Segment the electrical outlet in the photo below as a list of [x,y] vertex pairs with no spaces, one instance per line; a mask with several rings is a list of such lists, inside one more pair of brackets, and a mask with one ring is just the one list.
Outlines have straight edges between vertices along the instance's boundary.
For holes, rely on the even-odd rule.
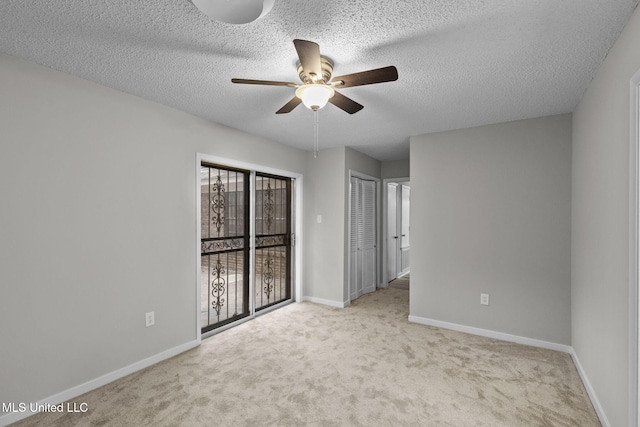
[[317,215],[317,223],[322,223],[322,215]]
[[153,326],[155,323],[155,314],[153,311],[145,314],[146,327]]
[[483,293],[481,293],[480,304],[483,305],[489,305],[489,294]]

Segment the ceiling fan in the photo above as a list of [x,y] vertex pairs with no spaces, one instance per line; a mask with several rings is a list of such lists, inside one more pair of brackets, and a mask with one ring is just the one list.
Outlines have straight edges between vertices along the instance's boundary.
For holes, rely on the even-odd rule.
[[327,57],[320,55],[319,44],[309,41],[296,39],[293,40],[299,59],[297,70],[300,79],[302,83],[244,79],[232,78],[233,83],[292,87],[296,89],[294,97],[275,113],[282,114],[290,112],[301,103],[315,111],[325,106],[327,101],[350,114],[354,114],[362,109],[362,105],[338,92],[337,89],[394,81],[398,79],[398,74],[395,65],[332,78],[334,62]]

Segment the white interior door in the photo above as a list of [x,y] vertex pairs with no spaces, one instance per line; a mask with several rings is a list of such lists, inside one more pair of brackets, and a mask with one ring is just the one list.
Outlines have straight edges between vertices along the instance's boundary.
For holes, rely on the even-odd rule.
[[398,185],[394,183],[389,183],[387,186],[387,264],[387,283],[397,278],[398,269],[397,264],[399,249],[399,237],[397,231],[397,223],[398,219],[397,212],[397,198],[398,194],[397,189]]

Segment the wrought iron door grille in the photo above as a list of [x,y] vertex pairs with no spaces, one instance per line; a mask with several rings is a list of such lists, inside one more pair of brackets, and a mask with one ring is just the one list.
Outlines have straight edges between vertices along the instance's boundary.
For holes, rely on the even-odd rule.
[[256,273],[255,296],[255,310],[258,311],[278,303],[291,299],[291,214],[292,186],[290,178],[257,173],[256,178],[256,232],[255,269]]
[[201,208],[201,322],[203,333],[249,315],[249,172],[209,164],[202,163],[200,170]]

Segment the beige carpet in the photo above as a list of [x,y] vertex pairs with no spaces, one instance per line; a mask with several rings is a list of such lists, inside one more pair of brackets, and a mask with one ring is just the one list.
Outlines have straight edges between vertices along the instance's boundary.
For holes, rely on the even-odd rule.
[[403,276],[398,278],[397,278],[387,284],[391,288],[409,290],[410,284],[410,274],[407,274]]
[[600,425],[569,355],[411,323],[407,321],[409,292],[399,289],[385,289],[363,296],[346,309],[336,309],[310,303],[293,304],[205,340],[200,347],[112,383],[72,401],[88,403],[89,412],[83,415],[50,413],[37,415],[20,422],[17,426],[304,426],[594,426]]

